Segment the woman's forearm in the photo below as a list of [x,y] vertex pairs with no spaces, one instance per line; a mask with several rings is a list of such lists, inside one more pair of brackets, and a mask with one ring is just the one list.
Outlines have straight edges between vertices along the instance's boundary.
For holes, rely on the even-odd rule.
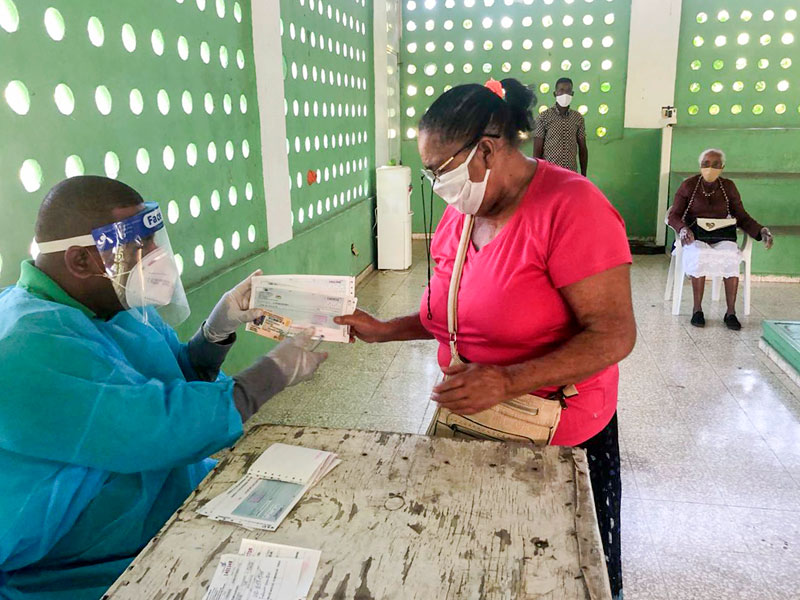
[[428,339],[433,339],[433,335],[424,328],[420,319],[420,313],[415,313],[410,315],[399,317],[386,321],[387,333],[389,337],[386,341],[404,341]]
[[577,383],[612,365],[617,363],[627,356],[633,348],[636,337],[635,325],[631,323],[621,323],[619,331],[613,332],[585,330],[574,337],[557,350],[539,358],[506,367],[509,379],[510,390],[515,395],[529,393],[542,388],[556,386],[564,386]]

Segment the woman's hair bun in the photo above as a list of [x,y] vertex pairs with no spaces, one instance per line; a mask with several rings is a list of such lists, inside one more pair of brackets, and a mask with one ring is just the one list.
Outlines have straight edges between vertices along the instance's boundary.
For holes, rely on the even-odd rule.
[[518,131],[526,133],[533,130],[534,124],[534,120],[531,111],[532,106],[536,103],[536,97],[532,89],[514,78],[502,79],[501,83],[505,92],[505,100],[511,110],[512,124]]

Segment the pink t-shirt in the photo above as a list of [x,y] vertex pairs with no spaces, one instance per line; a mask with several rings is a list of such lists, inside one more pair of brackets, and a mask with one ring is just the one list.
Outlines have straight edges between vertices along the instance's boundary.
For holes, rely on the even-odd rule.
[[[616,266],[632,263],[623,220],[600,191],[588,180],[577,174],[540,160],[534,177],[517,210],[495,238],[479,251],[470,243],[463,271],[458,303],[458,350],[463,358],[476,363],[502,365],[519,363],[550,353],[579,332],[580,327],[559,289]],[[576,384],[580,395],[568,401],[553,441],[556,445],[576,445],[594,436],[606,426],[617,409],[618,367],[613,365]],[[432,320],[427,319],[427,291],[423,294],[420,316],[423,324],[439,342],[438,362],[443,368],[450,363],[447,324],[447,295],[464,216],[448,206],[432,240],[432,255],[437,267],[430,283]],[[533,391],[542,395],[554,392],[556,387]]]

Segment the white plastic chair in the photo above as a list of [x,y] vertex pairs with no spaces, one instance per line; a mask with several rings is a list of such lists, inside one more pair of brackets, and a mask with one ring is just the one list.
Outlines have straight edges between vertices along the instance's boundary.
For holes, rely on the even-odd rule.
[[[680,312],[680,307],[685,274],[683,270],[682,259],[683,247],[676,235],[675,251],[671,253],[671,257],[664,297],[664,301],[672,300],[672,314],[677,316]],[[744,263],[743,290],[744,315],[748,316],[751,311],[751,271],[753,238],[742,231],[743,236],[739,248],[740,263]],[[714,277],[711,282],[712,294],[712,301],[719,301],[722,284],[722,277]],[[667,221],[667,216],[665,216],[665,224]]]

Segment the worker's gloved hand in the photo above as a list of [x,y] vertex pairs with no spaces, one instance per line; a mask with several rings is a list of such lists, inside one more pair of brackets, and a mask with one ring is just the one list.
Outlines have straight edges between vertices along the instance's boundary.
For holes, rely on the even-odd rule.
[[286,388],[311,378],[321,363],[329,357],[325,352],[314,352],[310,350],[314,328],[309,328],[293,337],[283,341],[266,356],[275,362],[281,372],[286,378]]
[[253,321],[264,315],[262,310],[249,308],[252,283],[252,278],[262,274],[262,270],[257,270],[234,288],[224,294],[213,310],[203,326],[203,333],[208,341],[218,343],[227,339],[241,324]]
[[763,227],[760,232],[762,241],[764,244],[766,249],[769,250],[773,245],[773,237],[771,233],[767,227]]
[[310,329],[294,337],[285,340],[269,353],[255,361],[252,365],[234,376],[234,384],[233,397],[235,405],[244,422],[258,411],[269,399],[287,387],[311,378],[318,367],[327,357],[327,353],[319,353],[308,350],[314,330]]

